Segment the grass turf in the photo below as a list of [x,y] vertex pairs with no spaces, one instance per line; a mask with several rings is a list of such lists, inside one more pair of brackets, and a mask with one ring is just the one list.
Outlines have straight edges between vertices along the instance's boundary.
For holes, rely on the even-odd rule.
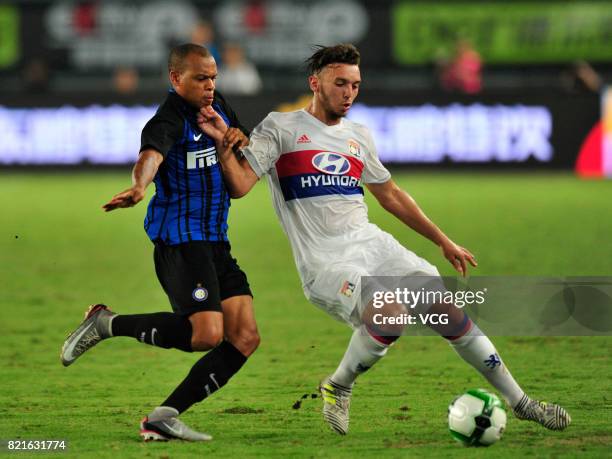
[[[87,303],[104,302],[123,314],[169,310],[167,300],[154,275],[151,246],[141,228],[146,205],[105,215],[99,207],[115,193],[130,185],[128,171],[108,173],[0,174],[0,193],[4,216],[0,231],[0,321],[1,395],[0,438],[69,439],[69,457],[270,457],[416,457],[423,456],[486,457],[605,456],[612,444],[610,338],[578,337],[538,338],[512,337],[495,339],[498,349],[523,387],[536,397],[561,401],[573,416],[573,426],[561,434],[510,417],[503,441],[489,449],[465,449],[454,443],[446,428],[446,408],[454,396],[471,387],[488,387],[483,379],[457,357],[439,337],[402,338],[385,359],[358,381],[353,400],[350,435],[339,438],[322,422],[319,400],[303,399],[300,409],[291,409],[295,401],[314,392],[319,380],[333,370],[343,353],[351,331],[308,303],[303,297],[289,247],[272,211],[266,187],[260,183],[248,197],[233,203],[229,227],[233,250],[253,287],[262,345],[245,367],[221,392],[184,414],[184,421],[215,436],[211,443],[143,444],[137,434],[137,422],[183,378],[196,356],[144,346],[126,337],[103,343],[68,369],[61,366],[58,356],[64,336],[79,323]],[[395,178],[451,237],[477,255],[480,265],[475,275],[611,275],[612,181],[580,181],[567,174],[395,174]],[[369,198],[371,220],[396,236],[403,244],[439,266],[442,274],[453,274],[434,246],[401,225]]]

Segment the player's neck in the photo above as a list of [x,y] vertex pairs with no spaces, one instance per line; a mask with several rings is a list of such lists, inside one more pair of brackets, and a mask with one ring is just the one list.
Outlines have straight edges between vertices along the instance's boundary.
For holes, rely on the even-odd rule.
[[316,101],[313,99],[305,109],[309,113],[323,123],[329,126],[338,125],[341,121],[341,117],[332,116],[323,109],[320,104],[316,104]]

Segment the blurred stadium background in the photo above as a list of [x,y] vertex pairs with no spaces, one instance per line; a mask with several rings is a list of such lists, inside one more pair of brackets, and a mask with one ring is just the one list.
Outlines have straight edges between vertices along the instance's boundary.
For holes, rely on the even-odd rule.
[[[69,438],[73,457],[139,457],[156,454],[185,457],[202,452],[197,446],[140,445],[135,430],[140,415],[183,376],[193,357],[120,341],[102,347],[67,371],[56,358],[64,336],[78,321],[86,303],[104,301],[125,313],[168,309],[153,270],[150,245],[141,227],[146,205],[105,216],[99,206],[129,184],[129,171],[139,149],[140,131],[168,90],[165,59],[171,46],[190,40],[211,47],[219,59],[219,85],[247,127],[253,128],[269,111],[298,109],[309,100],[302,62],[313,44],[355,43],[362,52],[362,91],[349,116],[371,127],[383,162],[390,165],[397,180],[452,237],[475,252],[480,262],[478,275],[612,275],[612,200],[612,92],[605,86],[612,81],[612,9],[609,1],[359,1],[268,1],[264,0],[135,2],[25,0],[0,4],[0,198],[4,211],[0,244],[0,354],[2,358],[0,438]],[[263,184],[252,195],[233,204],[229,227],[235,253],[254,287],[263,345],[234,383],[188,414],[187,422],[212,432],[218,440],[206,448],[207,454],[228,456],[343,457],[392,455],[482,456],[486,453],[458,449],[446,433],[445,410],[453,395],[485,383],[457,360],[444,343],[426,338],[400,341],[387,360],[365,377],[355,402],[353,435],[342,441],[328,433],[320,418],[318,401],[305,401],[302,410],[290,410],[296,399],[312,390],[343,352],[349,331],[314,309],[303,297],[287,243],[275,219]],[[567,433],[553,435],[510,419],[506,439],[494,447],[498,457],[588,455],[601,458],[610,452],[610,338],[500,338],[497,342],[518,377],[541,396],[564,402],[576,422]],[[369,199],[372,220],[397,236],[401,242],[452,275],[434,246],[403,228]]]
[[[219,88],[225,91],[245,123],[253,128],[270,110],[287,110],[303,104],[307,90],[302,63],[312,44],[354,42],[362,52],[363,90],[351,116],[372,126],[383,161],[402,164],[433,164],[451,167],[488,164],[498,168],[574,169],[581,147],[592,129],[597,140],[602,138],[598,123],[606,112],[612,112],[612,96],[603,103],[612,72],[612,10],[608,1],[485,2],[479,1],[452,2],[372,1],[265,1],[261,0],[152,2],[52,1],[4,2],[0,7],[0,130],[3,134],[0,165],[62,164],[130,164],[139,145],[138,132],[168,89],[165,60],[170,46],[190,40],[211,47],[220,64]],[[612,174],[612,153],[602,154],[600,140],[589,144],[581,167],[591,175]],[[612,120],[602,130],[612,136]]]

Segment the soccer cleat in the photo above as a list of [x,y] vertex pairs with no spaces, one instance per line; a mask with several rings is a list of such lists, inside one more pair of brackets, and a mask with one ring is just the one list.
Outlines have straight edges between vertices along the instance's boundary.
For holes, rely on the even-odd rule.
[[207,441],[212,440],[212,436],[192,430],[176,417],[180,414],[175,408],[162,406],[164,407],[158,407],[148,416],[141,421],[140,428],[140,435],[144,441],[168,441],[173,439],[177,439],[189,441]]
[[339,385],[335,383],[329,377],[322,381],[319,387],[324,403],[323,410],[323,417],[333,430],[342,435],[347,435],[349,428],[349,414],[351,394],[351,389]]
[[99,342],[104,339],[112,336],[110,324],[112,319],[116,314],[112,313],[108,307],[102,304],[94,304],[89,307],[85,314],[85,319],[74,332],[69,335],[63,345],[61,353],[61,360],[64,366],[68,366],[72,363],[86,351],[94,346]]
[[558,405],[539,401],[531,399],[525,394],[513,409],[514,415],[521,420],[530,420],[538,423],[551,430],[564,430],[571,422],[571,418],[564,408]]

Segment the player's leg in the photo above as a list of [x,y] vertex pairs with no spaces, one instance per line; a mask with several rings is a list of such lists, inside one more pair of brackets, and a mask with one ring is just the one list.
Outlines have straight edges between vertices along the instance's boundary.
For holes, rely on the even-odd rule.
[[[224,364],[220,364],[218,356],[223,333],[223,314],[219,311],[200,311],[189,315],[188,320],[193,331],[191,341],[191,348],[195,351],[205,351],[214,346],[214,349],[198,360],[190,370],[188,374],[161,405],[156,408],[141,421],[140,434],[144,440],[166,441],[175,438],[193,441],[201,441],[213,439],[210,435],[192,430],[176,417],[194,404],[203,400],[220,387],[217,381],[217,375],[223,375]],[[218,295],[214,294],[217,299],[212,301],[218,301]]]
[[393,303],[387,304],[383,313],[378,309],[373,307],[371,300],[361,312],[361,318],[359,326],[354,329],[351,339],[342,360],[330,379],[334,384],[350,389],[359,375],[368,370],[386,354],[389,347],[402,335],[403,325],[395,325],[396,321],[385,320],[391,317],[399,317],[407,311],[403,306]]
[[223,324],[217,275],[213,254],[214,250],[209,244],[197,242],[173,246],[166,246],[162,244],[156,244],[154,254],[155,267],[158,278],[172,305],[174,312],[161,312],[149,314],[119,315],[112,319],[112,335],[134,337],[144,343],[167,348],[175,348],[190,352],[210,350],[219,344],[223,335]]
[[[114,314],[108,307],[102,304],[91,305],[86,313],[85,319],[81,324],[65,341],[61,355],[62,363],[66,366],[70,365],[85,352],[102,340],[114,337],[123,336],[135,338],[140,342],[164,348],[174,348],[188,352],[195,350],[205,350],[214,347],[216,338],[214,334],[208,336],[205,340],[199,339],[199,349],[192,349],[193,331],[190,321],[185,317],[179,314],[167,312],[161,312],[145,314],[123,315]],[[215,329],[213,320],[209,328]],[[222,324],[216,328],[222,329]],[[216,335],[221,336],[221,330]]]
[[[377,325],[372,319],[376,311],[372,309],[371,302],[365,309],[362,324],[355,328],[343,357],[334,373],[321,383],[320,389],[324,402],[323,417],[337,433],[343,435],[348,434],[350,401],[352,393],[352,388],[357,377],[367,371],[386,355],[388,349],[401,335],[403,327],[399,326]],[[402,314],[404,310],[400,305],[389,305],[386,316],[393,316]]]
[[[252,294],[246,277],[230,254],[229,248],[223,244],[214,248],[214,261],[219,283],[220,304],[223,316],[222,329],[216,331],[220,340],[224,336],[223,341],[195,364],[189,374],[164,404],[174,407],[181,413],[190,406],[207,398],[226,384],[232,376],[236,374],[259,345],[259,336],[254,316]],[[203,340],[204,347],[208,344],[207,340],[211,333],[204,322],[200,329],[196,318],[204,313],[198,313],[189,317],[194,327],[194,345],[197,345],[199,339]]]
[[260,339],[255,318],[253,304],[253,298],[249,295],[240,295],[228,298],[222,302],[223,313],[224,317],[224,332],[225,340],[232,344],[232,346],[246,358],[250,357],[255,351],[259,345]]
[[[318,272],[314,281],[305,291],[308,299],[333,317],[352,326],[354,330],[346,350],[336,370],[320,383],[320,390],[323,400],[323,414],[325,420],[333,430],[342,435],[347,434],[349,427],[349,414],[353,383],[358,376],[370,368],[385,355],[390,344],[399,336],[399,332],[388,329],[379,329],[369,322],[364,323],[362,316],[364,312],[359,309],[361,276],[367,274],[363,269],[363,264],[348,263],[344,266],[337,265],[329,269]],[[366,308],[365,315],[374,316],[374,311]]]
[[[346,274],[356,286],[356,297],[365,298],[363,308],[355,308],[362,302],[355,302],[352,306],[360,319],[354,323],[355,329],[343,358],[330,380],[337,385],[350,389],[358,376],[369,369],[386,354],[387,350],[402,334],[403,326],[394,321],[379,324],[381,318],[398,317],[407,312],[403,306],[395,303],[386,304],[384,309],[374,308],[369,300],[376,289],[376,279],[370,277],[367,285],[362,285],[362,277],[367,276],[398,276],[405,275],[407,271],[422,272],[425,261],[403,247],[390,235],[376,228],[371,230],[367,245],[361,245],[358,259],[352,261],[351,273]],[[333,291],[333,287],[323,287]],[[324,275],[333,280],[333,276]],[[381,284],[380,290],[386,290]]]
[[[218,301],[223,315],[214,327],[214,336],[220,341],[224,335],[224,340],[197,362],[186,377],[160,407],[156,408],[143,422],[141,433],[145,438],[156,440],[160,439],[150,434],[152,418],[161,417],[160,421],[153,423],[160,431],[168,433],[164,424],[168,424],[168,414],[173,422],[178,421],[176,417],[194,404],[202,401],[224,386],[233,375],[237,373],[260,343],[253,311],[252,294],[246,277],[230,254],[228,245],[219,244],[211,247],[211,257],[218,282],[218,291],[211,289],[211,293]],[[201,347],[206,348],[209,344],[209,338],[213,331],[208,320],[207,312],[199,312],[188,316],[193,328],[193,338],[192,345],[195,350]]]
[[[191,346],[194,351],[203,351],[214,348],[196,362],[186,376],[162,404],[143,420],[141,427],[141,435],[146,439],[159,440],[149,432],[156,429],[163,439],[173,438],[174,432],[166,427],[181,423],[176,417],[194,405],[204,400],[222,387],[229,379],[243,365],[246,358],[228,342],[223,340],[225,319],[223,305],[225,301],[226,291],[224,281],[226,268],[224,262],[218,256],[226,245],[219,243],[193,243],[187,245],[181,256],[188,269],[175,279],[169,274],[158,268],[161,283],[167,291],[176,312],[187,317],[192,329]],[[171,266],[171,273],[176,273],[176,263],[156,263],[158,267]],[[211,438],[203,433],[205,437],[187,438],[201,440]],[[194,291],[188,296],[183,293]]]
[[515,406],[523,396],[524,392],[516,382],[499,356],[498,352],[488,337],[482,333],[463,310],[452,305],[445,305],[435,304],[427,311],[432,314],[446,314],[448,318],[448,324],[429,325],[433,330],[446,339],[459,356],[484,376],[494,387],[498,389],[510,406]]
[[[446,325],[442,324],[430,325],[433,330],[447,339],[462,358],[473,366],[487,378],[494,386],[498,388],[504,397],[513,405],[522,397],[523,393],[501,361],[498,354],[493,345],[487,337],[483,335],[462,310],[451,305],[433,305],[428,307],[427,312],[434,314],[447,314],[449,319]],[[388,254],[395,253],[385,265],[377,270],[385,275],[401,276],[402,286],[417,291],[422,287],[426,289],[435,291],[444,290],[444,286],[437,281],[440,275],[436,267],[405,248],[390,236],[383,239],[390,249]],[[421,305],[415,305],[420,311]]]
[[487,379],[491,385],[499,391],[513,410],[517,418],[535,421],[552,430],[563,430],[570,424],[571,418],[567,412],[560,406],[537,401],[529,398],[517,383],[501,358],[497,350],[491,341],[469,318],[463,310],[452,305],[434,305],[429,309],[432,314],[447,314],[449,319],[447,325],[430,325],[432,329],[445,338],[461,358],[473,367]]
[[349,393],[357,376],[366,371],[385,355],[388,347],[394,339],[393,333],[380,331],[374,326],[371,319],[376,312],[371,308],[366,307],[363,312],[359,307],[360,301],[361,277],[368,274],[361,267],[350,263],[343,265],[337,265],[329,269],[319,271],[314,281],[305,290],[307,298],[314,304],[336,319],[348,324],[354,329],[346,351],[336,371],[327,379],[329,384],[338,389]]
[[[223,321],[226,337],[223,341],[198,361],[191,369],[189,373],[162,405],[171,407],[182,413],[194,404],[202,401],[224,386],[233,375],[237,373],[257,347],[259,341],[252,308],[252,296],[245,295],[226,299],[222,302],[223,314]],[[192,315],[190,319],[194,325],[194,330],[198,330],[198,322],[196,317],[202,313]]]
[[243,356],[245,360],[253,354],[259,345],[260,339],[255,318],[253,303],[253,297],[246,274],[242,271],[236,260],[232,255],[228,244],[217,247],[215,256],[217,268],[219,273],[219,281],[222,309],[224,317],[224,334],[225,342]]
[[[175,348],[187,352],[208,350],[216,346],[222,338],[223,330],[219,304],[212,307],[212,312],[198,317],[199,329],[195,331],[191,322],[188,318],[192,313],[208,309],[207,304],[219,300],[216,276],[212,258],[203,244],[183,244],[176,246],[168,246],[156,244],[154,255],[156,272],[159,280],[171,302],[174,312],[160,312],[143,314],[119,315],[112,312],[107,306],[100,304],[92,305],[86,313],[85,319],[79,326],[66,340],[62,349],[61,357],[62,363],[66,366],[71,364],[86,351],[104,339],[120,336],[132,337],[143,343],[165,348]],[[192,347],[195,341],[196,348]]]

